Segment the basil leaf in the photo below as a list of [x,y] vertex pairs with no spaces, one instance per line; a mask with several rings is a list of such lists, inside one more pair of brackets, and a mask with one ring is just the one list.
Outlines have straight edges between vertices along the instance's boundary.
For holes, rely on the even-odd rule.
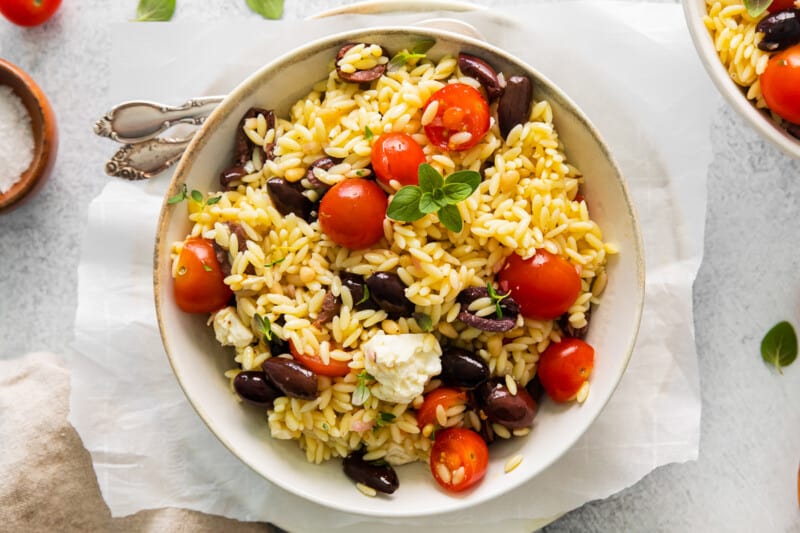
[[469,184],[456,182],[454,183],[448,183],[444,185],[443,189],[442,189],[447,199],[448,203],[453,204],[466,199],[475,191]]
[[782,375],[782,367],[788,366],[796,359],[798,352],[798,340],[793,326],[788,321],[782,321],[777,324],[767,332],[761,343],[761,354],[764,361],[774,366]]
[[457,206],[453,205],[446,205],[437,212],[440,222],[446,227],[452,231],[457,233],[461,231],[463,224],[461,216]]
[[367,126],[365,126],[365,139],[368,141],[373,139],[374,135],[371,129]]
[[443,196],[440,194],[438,199],[435,192],[442,192],[438,188],[434,193],[426,192],[422,194],[419,203],[419,209],[422,213],[426,214],[438,211],[441,208],[448,204],[443,200]]
[[760,17],[767,9],[771,4],[773,0],[744,0],[744,4],[747,10],[748,14],[752,17]]
[[417,42],[412,48],[411,52],[416,55],[424,55],[432,48],[436,41],[433,39],[424,39]]
[[174,13],[176,5],[176,0],[140,0],[137,7],[137,16],[136,21],[169,21],[172,17]]
[[433,325],[431,316],[425,313],[421,312],[413,312],[412,316],[422,331],[429,332],[432,330]]
[[420,210],[419,205],[422,193],[419,187],[413,186],[405,186],[396,193],[388,206],[386,214],[389,218],[399,221],[408,222],[416,220],[425,216]]
[[427,163],[420,164],[418,169],[419,187],[423,192],[431,192],[442,187],[444,183],[444,181],[442,177],[436,169]]
[[264,17],[264,18],[276,20],[282,18],[284,4],[283,0],[246,0],[248,7],[253,11]]

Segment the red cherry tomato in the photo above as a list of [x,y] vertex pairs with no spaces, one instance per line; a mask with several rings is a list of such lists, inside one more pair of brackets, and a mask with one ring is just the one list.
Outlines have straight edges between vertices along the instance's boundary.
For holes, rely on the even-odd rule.
[[50,18],[60,6],[62,0],[0,0],[0,12],[10,21],[15,24],[22,26],[34,26],[42,24]]
[[[488,104],[479,91],[468,85],[459,83],[451,83],[435,92],[425,104],[425,110],[434,102],[438,102],[438,108],[434,119],[424,127],[425,133],[433,144],[445,150],[459,151],[468,149],[476,145],[483,137],[490,127],[490,117]],[[468,141],[457,144],[450,142],[451,136],[461,132],[467,132],[472,135]]]
[[330,359],[327,365],[321,358],[315,355],[306,354],[299,352],[291,341],[289,343],[290,350],[294,358],[313,372],[318,375],[322,375],[332,377],[339,377],[347,375],[350,371],[349,363],[345,361]]
[[363,249],[375,244],[384,235],[383,226],[388,201],[385,193],[372,181],[354,178],[345,180],[333,186],[322,198],[319,210],[319,221],[321,229],[337,244],[350,249]]
[[487,445],[477,433],[469,429],[461,428],[449,428],[436,433],[430,456],[430,467],[436,481],[444,488],[453,492],[459,492],[465,490],[479,482],[484,476],[487,470],[489,453]]
[[794,7],[795,0],[772,0],[771,4],[767,8],[770,13],[773,13]]
[[593,347],[580,339],[567,337],[558,343],[552,344],[541,354],[538,363],[537,374],[543,388],[552,399],[557,402],[565,402],[573,399],[581,387],[588,379],[592,371],[594,362],[594,351]]
[[770,110],[791,123],[800,124],[800,43],[773,55],[769,61],[766,68],[760,77],[760,84],[764,98]]
[[379,182],[388,187],[392,179],[399,182],[401,186],[412,185],[418,185],[418,169],[420,164],[427,162],[421,146],[410,135],[403,133],[387,133],[380,136],[372,145],[371,160],[373,169]]
[[575,301],[580,293],[581,285],[580,277],[574,266],[561,257],[544,250],[538,250],[535,255],[527,259],[522,259],[519,255],[513,254],[507,258],[504,265],[498,274],[500,285],[503,290],[510,290],[513,298],[519,305],[523,316],[535,319],[554,319],[564,313]]
[[185,312],[194,313],[208,313],[216,311],[227,305],[233,294],[231,290],[224,282],[224,275],[220,267],[212,242],[206,239],[193,237],[186,240],[179,256],[174,284],[174,297],[179,308]]
[[430,423],[436,425],[437,421],[436,413],[438,405],[441,405],[445,411],[454,405],[467,403],[467,396],[465,392],[455,389],[442,387],[432,391],[425,396],[424,400],[417,413],[417,419],[420,430]]

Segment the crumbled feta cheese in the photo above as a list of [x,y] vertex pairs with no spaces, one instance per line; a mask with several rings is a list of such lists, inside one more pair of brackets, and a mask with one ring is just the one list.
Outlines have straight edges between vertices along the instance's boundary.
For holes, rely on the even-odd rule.
[[442,350],[436,338],[430,334],[406,334],[388,335],[379,333],[363,345],[366,371],[375,378],[378,384],[372,388],[372,394],[382,400],[395,403],[409,403],[422,392],[425,385],[431,376],[438,375],[441,371],[440,357]]
[[254,338],[252,331],[242,322],[237,313],[236,308],[229,306],[215,313],[213,317],[213,325],[217,341],[224,345],[234,346],[238,348],[242,348],[247,346],[253,342]]

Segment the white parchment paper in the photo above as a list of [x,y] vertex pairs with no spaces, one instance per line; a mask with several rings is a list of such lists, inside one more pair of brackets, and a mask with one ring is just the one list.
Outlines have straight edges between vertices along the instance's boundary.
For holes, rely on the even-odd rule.
[[500,500],[430,519],[385,520],[342,513],[307,502],[265,481],[239,461],[221,445],[192,410],[172,374],[158,336],[152,293],[152,255],[156,221],[169,176],[146,183],[111,182],[91,204],[79,271],[79,298],[72,369],[70,419],[92,456],[102,493],[114,517],[152,508],[183,507],[245,520],[266,520],[293,531],[361,531],[377,525],[384,531],[401,531],[413,525],[441,531],[482,531],[491,526],[507,531],[528,531],[590,500],[604,498],[632,484],[660,465],[696,459],[698,453],[700,401],[692,312],[692,286],[702,255],[707,167],[711,160],[709,127],[718,99],[694,51],[678,4],[561,2],[516,6],[512,13],[492,12],[350,16],[314,21],[249,21],[221,22],[201,27],[185,24],[119,25],[114,52],[114,102],[130,99],[151,99],[176,104],[192,96],[225,93],[261,64],[311,39],[344,29],[451,16],[473,24],[488,40],[527,61],[559,85],[580,105],[606,138],[626,177],[640,216],[647,255],[647,298],[639,339],[626,374],[605,410],[578,443],[547,471]]

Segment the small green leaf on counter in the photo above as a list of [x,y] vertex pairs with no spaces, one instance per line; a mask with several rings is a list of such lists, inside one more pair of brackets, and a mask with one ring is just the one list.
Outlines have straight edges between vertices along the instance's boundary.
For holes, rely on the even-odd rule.
[[773,0],[744,0],[744,4],[747,11],[750,16],[756,18],[761,16],[767,9],[771,4]]
[[186,184],[183,184],[181,190],[176,194],[171,197],[167,200],[167,205],[171,205],[179,203],[186,199],[188,195],[187,188]]
[[370,126],[365,126],[365,139],[368,141],[373,140],[371,139],[375,136],[374,135],[372,131],[369,127]]
[[425,332],[431,332],[433,325],[431,316],[425,313],[421,312],[414,312],[412,316],[417,323],[421,330]]
[[264,18],[276,20],[281,18],[283,13],[284,1],[282,0],[246,0],[248,7],[253,11],[264,17]]
[[761,354],[764,361],[774,366],[782,375],[782,368],[791,364],[796,359],[798,352],[798,342],[795,330],[791,324],[785,320],[777,324],[767,332],[761,343]]
[[137,8],[137,17],[135,20],[140,22],[145,21],[170,21],[173,15],[176,7],[176,0],[139,0]]

